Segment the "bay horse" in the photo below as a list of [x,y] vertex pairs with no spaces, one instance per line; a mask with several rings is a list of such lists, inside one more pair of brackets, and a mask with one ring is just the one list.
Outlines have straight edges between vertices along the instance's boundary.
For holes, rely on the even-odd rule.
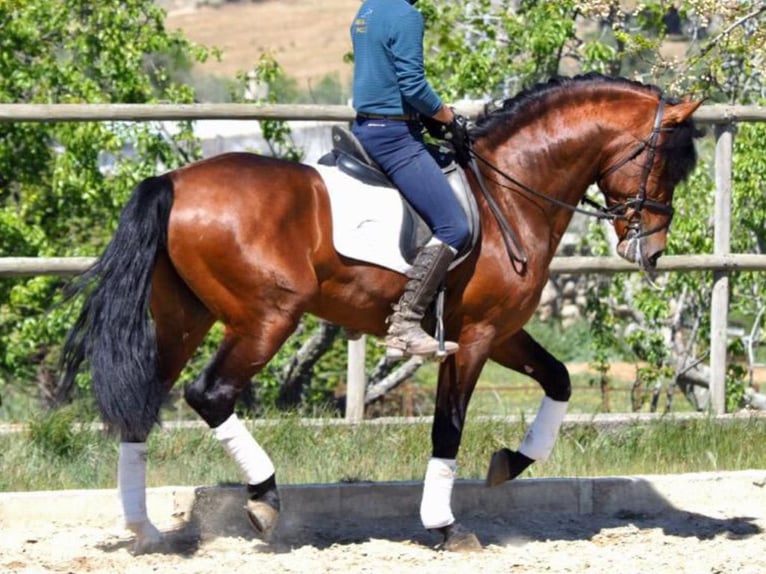
[[[85,295],[82,309],[62,351],[62,389],[69,390],[84,361],[89,363],[94,393],[104,422],[121,433],[118,480],[125,522],[135,536],[134,552],[153,551],[163,538],[147,517],[145,494],[146,440],[158,419],[160,407],[179,374],[216,320],[225,326],[224,337],[214,357],[183,395],[238,464],[247,482],[247,516],[264,537],[273,531],[281,507],[272,461],[233,412],[236,398],[253,376],[264,368],[307,312],[354,332],[383,336],[391,306],[399,297],[407,279],[404,274],[343,257],[334,250],[328,193],[325,183],[313,166],[245,153],[230,153],[197,162],[141,182],[125,205],[115,234],[98,262],[73,283],[68,296]],[[491,486],[515,478],[534,461],[547,458],[556,440],[571,392],[567,368],[522,329],[535,310],[549,274],[549,266],[571,217],[591,184],[597,184],[605,200],[593,213],[614,223],[620,256],[651,270],[664,249],[671,218],[673,189],[692,172],[696,159],[692,115],[701,102],[665,98],[658,87],[590,73],[572,78],[557,78],[530,88],[479,118],[471,130],[473,167],[466,172],[480,212],[481,237],[473,252],[448,274],[443,318],[446,337],[459,343],[459,351],[440,363],[431,438],[433,451],[426,468],[420,514],[424,527],[442,534],[444,549],[475,547],[479,540],[455,520],[450,506],[458,453],[469,400],[487,359],[536,379],[544,392],[540,409],[518,450],[501,449],[492,456],[486,481]]]

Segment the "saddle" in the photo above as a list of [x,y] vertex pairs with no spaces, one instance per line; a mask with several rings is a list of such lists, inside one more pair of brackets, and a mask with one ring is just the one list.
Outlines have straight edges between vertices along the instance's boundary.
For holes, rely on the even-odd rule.
[[[348,175],[360,180],[369,185],[375,185],[395,188],[395,186],[369,155],[352,132],[344,127],[335,125],[331,130],[333,149],[318,160],[321,165],[335,166]],[[439,146],[431,144],[426,144],[427,150],[447,176],[458,167],[452,154]]]
[[[372,159],[351,131],[344,127],[335,125],[331,130],[333,149],[318,160],[319,165],[335,167],[341,172],[368,185],[397,189],[387,176]],[[477,240],[479,226],[478,211],[473,194],[470,191],[462,171],[454,159],[452,153],[437,145],[426,144],[428,151],[440,167],[450,183],[454,193],[466,215],[471,233],[471,239],[458,255],[453,265],[457,264],[471,251]],[[404,197],[400,195],[403,203],[404,213],[400,236],[400,249],[406,260],[411,262],[420,248],[428,242],[432,235],[430,228]]]
[[331,133],[333,145],[333,149],[318,160],[320,165],[335,166],[344,173],[369,185],[388,187],[396,187],[385,174],[371,158],[358,140],[351,131],[341,126],[335,126],[331,127]]

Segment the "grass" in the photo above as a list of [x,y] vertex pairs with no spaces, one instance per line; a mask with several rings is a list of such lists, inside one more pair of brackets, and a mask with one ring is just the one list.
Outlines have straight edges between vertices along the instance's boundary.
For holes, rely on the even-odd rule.
[[[588,425],[564,429],[549,461],[534,464],[523,476],[593,476],[766,468],[766,450],[748,447],[766,431],[766,421],[757,418],[724,423],[705,418],[689,421],[669,419],[605,432]],[[255,436],[273,458],[280,484],[351,482],[421,480],[431,450],[430,423],[346,426],[328,424],[307,426],[295,415],[275,414],[268,424],[254,427]],[[27,432],[0,436],[0,492],[115,487],[118,447],[116,439],[71,424],[96,420],[92,406],[83,401],[45,417],[26,395],[5,393],[6,403],[0,407],[0,420],[29,422]],[[485,368],[470,404],[459,458],[460,478],[483,478],[491,453],[502,447],[517,448],[525,433],[525,420],[536,412],[544,392],[534,380],[489,362]],[[180,431],[160,430],[150,436],[148,485],[207,485],[240,481],[239,471],[207,430],[196,429]],[[599,383],[581,365],[588,360],[582,352],[589,347],[587,329],[582,325],[564,332],[540,328],[535,337],[571,367],[573,392],[568,412],[591,415],[605,411]],[[437,365],[431,362],[418,371],[413,380],[397,390],[410,412],[396,410],[401,415],[432,415]],[[609,412],[631,412],[630,389],[635,371],[616,363],[610,373]],[[179,402],[175,408],[164,413],[165,420],[199,418]],[[520,422],[487,421],[482,415],[521,415]],[[680,392],[674,396],[673,413],[691,410]]]
[[[470,403],[468,413],[469,419],[481,415],[499,415],[504,416],[536,413],[543,395],[540,385],[530,377],[509,370],[489,361],[485,367]],[[604,412],[623,413],[633,412],[631,401],[631,390],[634,370],[622,368],[609,376],[608,410],[604,406],[600,385],[593,374],[587,372],[578,372],[571,375],[573,391],[567,411],[574,414],[592,414]],[[434,396],[437,364],[426,364],[416,374],[416,381],[422,388],[427,390],[426,395],[432,401],[423,410],[425,414],[431,414]],[[689,412],[693,409],[680,390],[676,389],[673,395],[672,412]],[[660,412],[664,410],[666,405],[665,389],[663,387],[658,408]],[[570,371],[581,371],[579,363],[576,370],[571,364]],[[648,411],[648,404],[641,410]]]
[[[766,449],[753,448],[755,440],[766,432],[766,419],[755,417],[722,422],[712,418],[685,420],[671,418],[604,431],[588,425],[564,429],[549,461],[533,464],[523,477],[629,475],[766,468]],[[271,424],[254,427],[254,434],[273,458],[280,484],[421,480],[430,452],[430,424],[366,425],[351,427],[337,425],[307,426],[296,417],[286,416]],[[113,488],[116,483],[117,441],[105,434],[81,429],[65,430],[65,425],[43,421],[26,433],[0,435],[0,491],[22,491],[91,488]],[[161,430],[150,437],[148,485],[206,485],[241,482],[236,467],[207,430],[191,429],[180,431]],[[459,460],[459,478],[483,479],[491,453],[502,447],[516,448],[524,435],[525,423],[473,419],[466,425]]]

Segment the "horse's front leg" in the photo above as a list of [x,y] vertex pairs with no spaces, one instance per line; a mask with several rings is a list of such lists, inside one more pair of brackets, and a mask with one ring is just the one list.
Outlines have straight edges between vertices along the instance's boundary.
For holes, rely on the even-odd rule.
[[468,404],[489,350],[485,344],[469,344],[461,342],[460,350],[442,363],[439,372],[435,410],[432,431],[432,455],[427,466],[420,509],[421,521],[426,529],[439,532],[444,538],[441,547],[446,550],[465,551],[479,550],[481,546],[476,536],[457,523],[451,510],[451,496],[457,470],[457,458]]
[[532,377],[541,385],[545,393],[536,416],[517,451],[505,448],[495,452],[491,459],[487,476],[487,486],[495,486],[515,478],[535,461],[547,459],[553,448],[566,412],[571,392],[570,378],[566,366],[554,357],[534,340],[527,332],[522,330],[492,352],[490,358],[503,366]]

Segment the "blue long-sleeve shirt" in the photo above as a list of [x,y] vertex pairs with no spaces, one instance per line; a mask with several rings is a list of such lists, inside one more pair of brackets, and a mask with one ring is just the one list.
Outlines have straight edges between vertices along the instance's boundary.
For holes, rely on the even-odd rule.
[[442,107],[442,101],[431,87],[425,76],[423,48],[424,25],[422,15],[405,0],[367,0],[361,6],[351,26],[351,35],[354,53],[353,105],[357,112],[387,115],[400,115],[418,112],[431,117]]

